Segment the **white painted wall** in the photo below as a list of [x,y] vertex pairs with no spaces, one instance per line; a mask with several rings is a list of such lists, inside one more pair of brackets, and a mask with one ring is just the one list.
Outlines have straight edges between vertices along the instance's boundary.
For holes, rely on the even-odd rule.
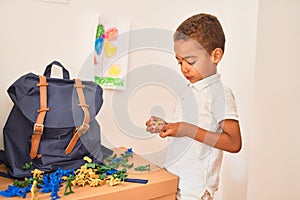
[[[0,124],[3,128],[12,104],[6,92],[10,84],[19,77],[28,72],[42,73],[45,65],[54,60],[59,60],[71,71],[71,77],[77,77],[81,67],[93,49],[97,18],[98,14],[110,17],[126,18],[130,21],[132,30],[151,28],[173,31],[183,20],[194,14],[202,12],[212,13],[220,19],[227,37],[227,41],[224,59],[219,66],[224,82],[232,88],[236,96],[240,116],[243,139],[243,150],[238,154],[225,154],[221,178],[221,187],[215,200],[237,200],[246,199],[247,193],[247,177],[249,146],[256,138],[250,138],[250,134],[255,131],[250,132],[253,106],[255,53],[256,47],[256,35],[258,0],[244,1],[227,0],[223,1],[214,0],[182,1],[177,0],[169,1],[161,1],[157,0],[147,1],[132,0],[128,1],[118,1],[118,7],[114,6],[116,1],[88,0],[69,0],[69,4],[60,4],[48,3],[37,0],[0,0],[0,65],[1,69],[0,78],[0,101],[1,107]],[[177,102],[175,92],[167,85],[163,87],[155,84],[149,84],[134,88],[130,91],[118,92],[105,90],[104,96],[105,102],[98,119],[101,123],[103,142],[109,146],[123,146],[132,147],[136,152],[150,157],[165,145],[165,141],[157,137],[138,138],[124,133],[118,122],[114,120],[116,114],[121,114],[113,112],[111,107],[114,103],[116,98],[130,92],[130,98],[124,100],[128,103],[128,113],[131,123],[139,128],[144,128],[144,122],[151,113],[158,113],[165,114],[166,118],[171,118],[173,108]],[[129,72],[133,72],[145,65],[160,64],[177,73],[178,67],[172,53],[156,49],[142,49],[129,53]],[[134,86],[138,77],[129,76],[128,83]],[[179,88],[178,80],[171,80],[170,85]],[[0,134],[0,147],[3,147],[2,134]],[[250,190],[256,189],[250,186]],[[144,130],[141,135],[145,136]]]
[[277,200],[296,200],[300,199],[299,181],[300,179],[300,137],[299,130],[300,94],[299,89],[300,83],[299,78],[300,70],[298,61],[300,41],[300,15],[299,11],[300,7],[300,2],[295,0],[261,0],[259,6],[257,51],[257,55],[255,73],[255,103],[253,108],[254,112],[249,140],[249,147],[248,192],[247,199],[252,200],[268,199]]

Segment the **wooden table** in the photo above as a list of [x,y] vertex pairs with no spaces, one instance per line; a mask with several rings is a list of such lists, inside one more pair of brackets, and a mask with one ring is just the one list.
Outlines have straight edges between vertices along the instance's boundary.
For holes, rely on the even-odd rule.
[[[58,193],[61,199],[84,200],[100,199],[103,200],[144,200],[148,199],[163,200],[174,200],[176,195],[177,188],[178,182],[178,177],[172,174],[161,168],[158,168],[150,172],[136,173],[128,173],[128,178],[132,178],[147,179],[149,183],[143,184],[126,182],[112,187],[107,184],[101,186],[95,187],[91,187],[87,185],[83,187],[81,186],[71,186],[74,193],[64,196],[65,184],[64,182]],[[13,180],[1,177],[0,178],[0,190],[6,190],[8,185],[12,184]],[[38,200],[50,199],[50,193],[38,193]],[[6,171],[5,165],[0,165],[0,171]],[[26,197],[26,199],[31,199],[31,193],[29,192]],[[13,197],[12,199],[24,199],[21,197]],[[7,199],[7,198],[0,196],[0,199]]]

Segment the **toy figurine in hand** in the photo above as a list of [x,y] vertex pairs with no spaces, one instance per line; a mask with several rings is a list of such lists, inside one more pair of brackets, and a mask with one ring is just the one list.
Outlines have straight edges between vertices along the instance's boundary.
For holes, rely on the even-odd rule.
[[154,133],[159,133],[160,137],[164,138],[168,136],[175,137],[185,137],[185,136],[193,138],[196,134],[198,129],[198,127],[192,124],[191,124],[184,122],[167,123],[162,119],[158,117],[152,116],[146,123],[147,128],[146,129],[147,132]]
[[189,137],[193,139],[195,139],[198,129],[198,127],[192,124],[184,122],[177,122],[173,123],[169,123],[161,129],[160,134],[159,132],[160,137],[164,138],[168,136],[175,137]]
[[163,127],[168,123],[162,119],[162,118],[154,116],[150,116],[152,117],[146,122],[146,126],[147,126],[146,130],[151,133],[159,133]]

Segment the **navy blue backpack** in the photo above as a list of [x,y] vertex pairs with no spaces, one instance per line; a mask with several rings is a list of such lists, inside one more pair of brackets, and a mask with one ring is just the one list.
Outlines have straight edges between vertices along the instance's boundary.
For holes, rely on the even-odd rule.
[[[4,148],[2,155],[5,164],[8,168],[8,173],[11,177],[18,178],[30,177],[32,170],[36,168],[46,172],[50,172],[55,171],[59,166],[63,169],[75,169],[84,164],[83,156],[90,156],[95,162],[102,163],[104,159],[112,154],[112,151],[101,145],[100,132],[100,127],[95,118],[99,111],[103,103],[102,95],[103,91],[100,86],[91,81],[82,81],[78,79],[70,80],[68,72],[61,63],[54,61],[47,66],[43,76],[39,76],[32,73],[29,73],[21,77],[10,86],[8,90],[9,95],[14,104],[3,130]],[[63,74],[63,79],[51,78],[51,71],[53,64],[61,67]],[[26,163],[32,163],[31,169],[22,169]]]

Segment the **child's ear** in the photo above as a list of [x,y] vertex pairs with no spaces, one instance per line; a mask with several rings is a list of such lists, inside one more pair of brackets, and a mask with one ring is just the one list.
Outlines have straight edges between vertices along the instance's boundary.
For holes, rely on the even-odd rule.
[[211,53],[211,58],[213,63],[218,64],[222,58],[223,54],[223,50],[221,48],[218,48],[214,49]]

